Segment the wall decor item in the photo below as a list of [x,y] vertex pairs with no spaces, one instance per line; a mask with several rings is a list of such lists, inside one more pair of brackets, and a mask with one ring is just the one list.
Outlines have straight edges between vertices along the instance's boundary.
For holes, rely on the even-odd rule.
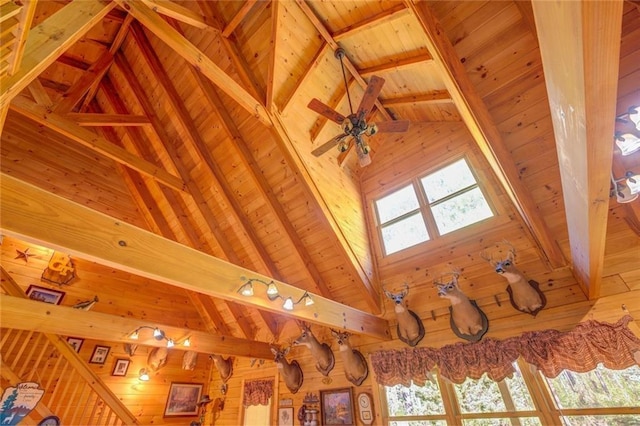
[[203,388],[203,384],[187,383],[174,383],[171,384],[164,414],[165,417],[196,416],[198,413],[198,402],[200,399]]
[[355,426],[356,422],[353,403],[353,394],[352,387],[332,390],[320,391],[321,397],[322,426],[339,425],[346,425]]
[[16,425],[34,409],[44,394],[44,389],[41,389],[38,383],[34,382],[24,382],[5,388],[0,401],[0,425]]
[[126,374],[130,364],[130,360],[128,359],[116,359],[112,373],[112,376],[126,376]]
[[384,295],[394,302],[394,310],[397,321],[397,330],[398,338],[409,346],[414,347],[421,341],[425,334],[424,326],[422,321],[416,313],[408,309],[405,299],[408,294],[409,288],[408,284],[404,282],[404,289],[398,293],[392,293],[388,291],[383,287]]
[[69,284],[76,276],[75,267],[72,260],[68,254],[58,252],[54,252],[50,260],[41,277],[42,280],[56,284],[61,285]]
[[75,351],[75,352],[79,353],[80,350],[84,341],[84,339],[73,337],[67,337],[67,342],[72,346]]
[[27,290],[26,294],[30,299],[52,304],[58,305],[61,301],[65,294],[65,292],[54,290],[39,286],[35,285],[30,285]]
[[29,257],[34,256],[36,255],[29,253],[29,247],[28,247],[23,250],[20,250],[16,249],[17,257],[16,255],[15,259],[19,259],[21,258],[25,260],[25,263],[28,263]]
[[286,386],[291,393],[295,394],[302,385],[304,379],[303,372],[298,362],[294,360],[290,363],[286,360],[286,356],[291,348],[290,346],[282,350],[271,347],[271,351],[274,355],[274,360],[284,380]]
[[153,371],[157,371],[165,365],[166,365],[168,355],[168,351],[166,347],[157,347],[152,349],[148,356],[147,360],[147,364],[149,368]]
[[316,362],[316,368],[323,376],[327,376],[334,367],[335,363],[335,358],[330,346],[326,343],[320,343],[316,338],[312,332],[309,325],[303,322],[299,322],[300,326],[302,329],[302,333],[297,339],[293,341],[293,345],[302,345],[309,348]]
[[107,346],[97,345],[94,348],[93,352],[89,361],[89,363],[99,364],[103,364],[106,362],[107,356],[111,348]]
[[278,409],[278,426],[293,426],[294,422],[294,411],[293,407],[282,407]]
[[351,334],[344,331],[338,331],[331,329],[332,334],[338,343],[339,349],[343,363],[343,367],[345,376],[350,382],[357,386],[361,385],[368,375],[368,365],[365,358],[359,350],[352,348],[349,341]]
[[360,420],[363,424],[368,425],[372,424],[373,420],[373,406],[371,396],[367,393],[360,393],[357,397],[357,404]]

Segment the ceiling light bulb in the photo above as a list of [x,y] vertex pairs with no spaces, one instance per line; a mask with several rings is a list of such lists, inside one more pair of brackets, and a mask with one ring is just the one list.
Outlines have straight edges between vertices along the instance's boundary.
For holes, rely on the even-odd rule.
[[269,283],[267,289],[267,295],[273,296],[278,294],[278,289],[274,282],[273,281]]
[[312,298],[309,294],[306,294],[305,299],[305,306],[310,306],[314,304],[314,300]]
[[628,177],[626,181],[627,185],[630,190],[631,194],[636,194],[640,193],[640,174],[636,174],[638,175],[633,175]]
[[284,310],[292,311],[294,307],[294,305],[293,301],[291,297],[287,297],[285,300],[285,301],[282,306]]
[[253,296],[253,288],[251,283],[245,283],[241,288],[240,293],[244,296]]
[[174,341],[171,339],[167,339],[167,347],[170,348],[175,346]]
[[153,333],[153,337],[157,340],[162,340],[160,339],[164,338],[164,332],[161,330],[157,328],[155,328]]
[[640,106],[631,106],[628,111],[629,115],[629,119],[634,123],[636,128],[640,131]]
[[150,378],[147,369],[143,368],[142,368],[139,373],[139,380],[144,381],[149,381]]
[[129,337],[134,340],[138,340],[139,336],[138,330],[133,331]]
[[616,137],[615,142],[621,151],[622,156],[627,156],[639,150],[640,150],[640,138],[635,135],[631,133],[626,133],[624,134],[617,134]]
[[187,339],[183,342],[183,346],[188,347],[192,346],[191,345],[190,340],[190,338],[185,338]]

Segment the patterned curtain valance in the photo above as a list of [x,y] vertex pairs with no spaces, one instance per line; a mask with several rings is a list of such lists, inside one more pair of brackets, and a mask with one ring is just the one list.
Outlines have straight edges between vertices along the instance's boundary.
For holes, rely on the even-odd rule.
[[244,397],[243,404],[244,406],[257,405],[267,405],[270,397],[271,399],[273,392],[273,380],[254,380],[250,381],[246,381],[244,385]]
[[478,380],[485,372],[491,380],[500,381],[513,373],[512,363],[520,356],[527,362],[535,366],[547,377],[555,377],[564,369],[580,372],[590,371],[600,363],[611,369],[624,369],[636,364],[640,365],[640,341],[628,327],[631,317],[627,315],[614,324],[589,321],[577,325],[572,331],[564,332],[549,330],[523,333],[521,336],[500,340],[488,338],[479,342],[470,344],[458,343],[437,349],[431,348],[421,348],[398,350],[383,350],[372,353],[371,357],[373,369],[378,383],[386,386],[403,385],[408,386],[413,382],[423,385],[429,376],[429,372],[437,365],[441,375],[455,383],[462,383],[468,377]]

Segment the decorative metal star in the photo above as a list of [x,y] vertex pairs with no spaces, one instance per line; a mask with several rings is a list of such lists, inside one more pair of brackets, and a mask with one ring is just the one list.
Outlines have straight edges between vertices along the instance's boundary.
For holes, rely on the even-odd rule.
[[29,249],[30,248],[27,248],[23,251],[16,249],[16,251],[18,254],[18,256],[14,259],[19,259],[23,258],[25,261],[25,263],[28,263],[28,260],[30,256],[36,256],[33,254],[28,253]]

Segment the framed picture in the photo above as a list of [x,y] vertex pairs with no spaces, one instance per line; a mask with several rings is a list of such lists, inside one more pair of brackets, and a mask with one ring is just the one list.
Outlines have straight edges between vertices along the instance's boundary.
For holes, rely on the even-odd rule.
[[129,367],[130,361],[129,359],[116,359],[112,373],[112,376],[126,376],[127,371]]
[[110,347],[106,346],[96,345],[94,348],[93,352],[89,361],[89,363],[99,364],[103,364],[106,362],[107,356],[110,350]]
[[203,388],[203,384],[185,383],[172,383],[170,387],[169,393],[164,414],[165,417],[194,416],[198,415],[198,406],[197,404],[200,399]]
[[79,352],[84,341],[84,339],[72,337],[67,337],[67,342],[72,346],[75,351],[75,352],[79,353]]
[[26,294],[30,299],[58,305],[61,301],[65,293],[61,291],[54,290],[34,285],[30,285],[27,290]]
[[294,412],[293,407],[283,407],[278,409],[278,426],[294,426]]
[[356,426],[356,421],[354,412],[352,387],[332,390],[320,391],[321,396],[322,426],[337,425],[345,425]]

